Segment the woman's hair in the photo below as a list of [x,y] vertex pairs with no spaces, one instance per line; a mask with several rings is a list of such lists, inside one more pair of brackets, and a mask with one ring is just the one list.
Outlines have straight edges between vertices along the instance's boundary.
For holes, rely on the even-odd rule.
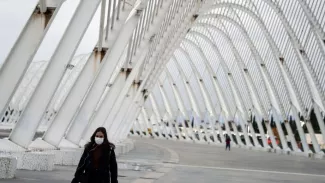
[[111,143],[108,141],[107,132],[105,128],[103,127],[98,127],[94,132],[90,138],[90,142],[86,144],[85,148],[86,147],[87,148],[88,146],[88,148],[92,147],[95,143],[95,139],[97,132],[102,132],[104,136],[103,146],[104,145],[108,145],[113,147],[114,148],[116,147]]

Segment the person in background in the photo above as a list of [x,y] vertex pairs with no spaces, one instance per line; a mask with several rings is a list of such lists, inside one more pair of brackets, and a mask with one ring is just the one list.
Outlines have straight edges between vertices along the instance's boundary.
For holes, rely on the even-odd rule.
[[118,183],[117,176],[118,178],[118,171],[116,158],[114,150],[115,148],[114,144],[113,144],[108,141],[106,129],[103,127],[98,127],[95,131],[91,137],[89,142],[86,146],[79,163],[74,176],[72,183]]
[[226,141],[226,151],[228,148],[230,152],[230,144],[231,140],[229,136],[227,134]]

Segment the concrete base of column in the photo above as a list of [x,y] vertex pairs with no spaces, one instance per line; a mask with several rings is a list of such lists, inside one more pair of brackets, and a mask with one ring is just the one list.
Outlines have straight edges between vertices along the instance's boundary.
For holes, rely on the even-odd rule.
[[70,166],[74,165],[78,165],[80,158],[82,154],[83,150],[76,145],[64,139],[61,142],[58,148],[51,145],[40,138],[39,138],[34,141],[30,145],[29,149],[33,151],[43,151],[41,152],[47,153],[54,154],[54,164],[59,165],[68,165]]
[[79,148],[81,147],[71,142],[66,139],[62,139],[59,145],[59,148],[62,149],[63,148],[64,149],[68,149],[73,148],[74,149]]
[[325,155],[323,151],[321,151],[318,153],[313,154],[309,157],[311,157],[315,159],[325,159]]
[[55,162],[53,162],[57,165],[74,166],[78,165],[80,159],[84,150],[83,148],[77,148],[75,149],[63,149],[52,151],[51,152],[55,154]]
[[55,159],[55,155],[53,152],[49,152],[43,151],[45,152],[28,152],[24,153],[22,160],[22,164],[20,168],[19,166],[18,169],[32,170],[35,171],[52,171],[54,168]]
[[291,154],[295,156],[301,156],[308,157],[312,157],[312,154],[314,153],[310,152],[292,152]]
[[8,156],[0,155],[0,179],[11,179],[15,177],[15,174],[17,166],[17,160],[16,158],[12,156]]
[[28,149],[32,151],[39,151],[50,150],[54,150],[58,149],[58,148],[50,144],[43,140],[41,139],[43,138],[38,138],[35,140],[30,144]]
[[252,150],[264,152],[269,152],[269,149],[267,148],[265,148],[261,146],[256,146],[258,147],[254,146],[253,145]]

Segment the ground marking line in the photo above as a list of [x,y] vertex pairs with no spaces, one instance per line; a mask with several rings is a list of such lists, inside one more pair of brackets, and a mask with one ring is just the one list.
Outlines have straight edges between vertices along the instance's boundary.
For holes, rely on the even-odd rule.
[[[181,167],[198,168],[214,169],[219,170],[231,170],[236,171],[253,172],[267,173],[280,174],[293,175],[306,176],[323,177],[325,177],[325,175],[315,174],[300,173],[290,172],[283,172],[267,170],[262,170],[248,169],[230,168],[217,167],[207,166],[192,165],[180,164],[172,164],[176,167]],[[138,163],[142,163],[144,162],[135,161],[129,160],[131,161],[124,161],[127,162]],[[166,163],[152,163],[154,164],[159,165],[163,165]]]
[[248,169],[230,168],[217,167],[205,166],[190,165],[180,164],[176,164],[175,167],[181,167],[198,168],[214,169],[221,170],[231,170],[235,171],[252,172],[268,173],[279,174],[293,175],[306,176],[323,177],[325,177],[325,175],[315,174],[298,173],[292,172],[282,172],[276,171],[260,170]]

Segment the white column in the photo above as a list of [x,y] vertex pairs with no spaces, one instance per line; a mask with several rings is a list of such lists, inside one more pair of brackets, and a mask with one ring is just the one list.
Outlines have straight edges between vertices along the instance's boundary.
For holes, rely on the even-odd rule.
[[13,47],[4,62],[0,70],[0,88],[1,86],[0,95],[0,116],[4,116],[3,115],[21,81],[33,58],[49,28],[52,22],[55,17],[61,6],[61,2],[53,14],[52,10],[48,10],[47,14],[42,14],[39,12],[35,12],[35,9],[38,3],[37,1],[32,1],[35,8],[31,9],[30,16],[29,20],[28,20]]
[[[103,123],[106,127],[107,125],[107,124],[104,123],[112,123],[112,127],[117,127],[115,126],[119,124],[117,123],[115,123],[116,118],[121,110],[123,110],[123,107],[127,106],[129,106],[124,104],[126,99],[129,99],[129,95],[131,95],[127,93],[135,86],[133,83],[145,59],[146,54],[147,56],[147,51],[144,51],[141,55],[139,60],[135,63],[135,67],[134,65],[130,74],[127,78],[126,82],[122,89],[116,97],[117,97],[114,101],[110,101],[106,100],[109,99],[106,97],[104,101],[104,104],[111,102],[115,103],[114,104],[114,106],[111,110],[107,116],[107,114],[104,116],[106,117],[101,119]],[[102,105],[101,110],[106,110]]]
[[[284,134],[280,120],[278,116],[278,112],[273,108],[272,111],[273,109],[272,115],[273,113],[273,119],[275,122],[280,138],[281,143],[282,145],[282,149],[286,151],[290,151],[290,149],[288,147],[288,142]],[[292,148],[294,149],[292,150],[297,150],[297,144],[294,138],[293,139],[294,141],[291,140],[292,146],[296,146]],[[289,133],[286,124],[285,127],[286,128],[288,133]],[[290,127],[290,131],[291,131],[291,127],[289,126]]]
[[[133,115],[132,113],[135,112],[139,112],[139,110],[136,110],[132,105],[138,88],[138,84],[134,84],[129,90],[128,94],[123,101],[124,110],[122,110],[126,112],[122,112],[120,116],[119,114],[117,117],[117,120],[111,121],[106,121],[105,126],[108,130],[109,135],[110,133],[110,138],[115,142],[117,142],[121,140],[120,137],[119,132],[120,134],[120,130],[123,130],[123,126],[128,126],[128,125],[124,123],[128,123],[124,120],[126,120],[128,116]],[[136,121],[135,122],[136,124],[140,130],[140,136],[147,136],[147,134],[145,135],[143,134],[143,130],[141,125],[140,124],[139,120],[139,116],[138,116]],[[124,114],[129,113],[126,115]]]
[[255,119],[258,125],[259,131],[259,133],[261,137],[264,149],[265,148],[269,148],[269,146],[267,142],[263,126],[262,125],[262,120],[259,114],[255,113]]
[[91,1],[81,1],[78,6],[62,38],[49,62],[49,64],[37,86],[19,121],[10,135],[9,139],[20,146],[27,148],[32,140],[39,124],[40,124],[42,116],[55,93],[56,89],[57,89],[66,70],[67,65],[73,57],[75,52],[95,13],[100,2],[100,0],[95,0]]
[[[168,120],[169,126],[169,127],[171,130],[173,136],[176,137],[174,132],[173,129],[173,124],[177,125],[175,123],[175,119],[176,115],[173,112],[170,105],[169,100],[166,95],[166,93],[162,85],[159,85],[159,90],[161,94],[166,111],[169,117],[168,116],[169,122]],[[175,126],[176,130],[176,131],[178,135],[179,140],[181,140],[179,130],[177,126]]]
[[289,125],[289,121],[285,120],[284,122],[288,133],[288,138],[291,138],[289,139],[291,142],[291,146],[292,144],[293,151],[297,152],[301,152],[301,149],[298,148],[296,140],[291,128],[290,123]]
[[252,125],[252,121],[249,121],[248,124],[251,136],[252,136],[254,142],[254,146],[258,148],[261,148],[261,146],[257,139],[254,129]]
[[322,134],[323,140],[324,144],[325,142],[325,127],[324,120],[320,112],[319,106],[315,103],[314,104],[314,111],[317,118],[318,123]]
[[[177,86],[174,81],[172,76],[171,76],[170,72],[166,67],[166,74],[169,79],[170,82],[172,82],[172,87],[174,95],[176,99],[176,101],[178,105],[179,111],[181,114],[178,115],[183,115],[184,119],[189,119],[189,117],[186,111],[185,105],[182,97],[181,96]],[[187,128],[185,124],[184,120],[182,121],[183,129],[187,138],[191,138],[190,137],[188,133],[188,129],[189,128],[192,132],[193,134],[193,130],[191,125],[190,124],[188,128]]]
[[[150,137],[150,135],[148,130],[149,128],[147,122],[143,117],[142,113],[139,113],[138,119],[141,119],[142,123],[140,123],[141,126],[144,130],[146,134],[143,135],[148,138]],[[119,115],[119,117],[118,118],[122,120],[116,120],[116,123],[120,123],[120,124],[117,131],[121,131],[122,130],[124,125],[125,125],[121,118],[124,118],[122,117],[126,114],[124,113],[123,115]]]
[[70,123],[70,119],[72,119],[75,113],[83,98],[87,91],[87,89],[91,84],[92,79],[93,79],[98,68],[96,67],[94,73],[94,62],[95,66],[100,63],[101,59],[101,53],[94,51],[87,61],[86,65],[85,65],[76,81],[70,91],[63,103],[61,107],[58,111],[52,122],[49,126],[43,137],[43,140],[52,145],[58,147]]
[[310,151],[309,147],[306,140],[305,134],[301,125],[300,118],[298,114],[297,109],[292,105],[291,111],[292,109],[293,117],[295,118],[295,122],[297,127],[301,142],[305,153],[309,153]]
[[237,145],[242,146],[243,146],[243,144],[241,140],[241,138],[238,131],[236,123],[233,121],[232,120],[232,124],[233,126],[234,132],[236,135]]
[[[118,38],[115,46],[111,49],[111,53],[106,60],[110,60],[109,64],[104,63],[102,70],[97,77],[93,84],[92,88],[86,98],[73,123],[72,127],[67,135],[67,139],[74,143],[79,143],[82,135],[82,132],[85,128],[99,99],[99,97],[104,90],[105,84],[107,80],[107,75],[110,76],[115,67],[118,63],[120,57],[124,50],[125,46],[129,40],[133,33],[133,31],[137,25],[139,17],[135,15],[133,15],[134,12],[128,17],[128,22],[134,19],[131,27],[124,27],[122,31],[126,31],[122,34],[119,35],[122,36]],[[146,35],[144,48],[138,50],[141,50],[139,56],[141,57],[142,53],[148,51],[148,41],[153,34],[155,33],[159,26],[163,18],[159,16],[157,18],[151,27],[153,27],[153,30],[150,30]],[[169,7],[168,3],[164,3],[162,8],[160,12],[161,14],[167,11]],[[134,11],[138,8],[144,6],[145,6],[142,1],[134,10]]]
[[245,122],[242,117],[243,116],[239,115],[240,124],[242,128],[242,130],[244,134],[245,142],[247,148],[252,147],[252,144],[248,135],[247,128]]
[[96,76],[94,80],[91,85],[91,87],[86,96],[81,107],[77,112],[67,136],[67,139],[76,144],[78,144],[81,137],[82,133],[86,126],[96,106],[99,101],[101,96],[105,89],[108,81],[110,79],[120,60],[120,58],[124,51],[124,49],[133,33],[133,31],[136,26],[138,22],[139,17],[135,14],[131,14],[129,18],[124,25],[117,38],[115,39],[117,40],[103,60],[103,64],[99,72]]
[[[140,113],[141,109],[140,107],[136,108],[137,107],[131,107],[132,109],[125,117],[123,121],[126,124],[119,137],[122,140],[126,138],[129,133],[131,127],[135,122],[136,115]],[[132,106],[134,106],[133,104]]]
[[305,123],[307,127],[310,137],[312,141],[313,146],[316,154],[319,154],[321,152],[320,147],[319,145],[316,137],[310,120],[306,120]]
[[[114,120],[105,120],[105,125],[104,125],[108,130],[109,133],[112,134],[112,136],[110,136],[112,139],[117,138],[113,136],[113,134],[119,133],[118,132],[120,129],[122,123],[123,123],[122,119],[124,114],[128,112],[128,106],[131,106],[135,94],[137,90],[137,86],[136,85],[132,85],[129,90],[128,94],[124,96],[120,106],[121,107],[119,111],[121,113],[116,113],[115,118],[112,119]],[[143,124],[142,126],[138,120],[139,124],[140,129],[141,127],[141,134],[144,136],[148,136],[144,134],[143,133],[144,129],[143,128]],[[120,139],[116,139],[114,140],[118,140]],[[124,95],[122,94],[121,94],[122,96]]]
[[[104,125],[107,115],[114,105],[114,101],[116,97],[117,96],[118,96],[124,86],[125,86],[126,82],[127,75],[126,71],[122,70],[118,75],[114,82],[111,85],[109,90],[108,90],[104,100],[100,106],[97,111],[94,112],[93,116],[89,121],[85,130],[83,137],[84,140],[89,139],[94,130],[99,127]],[[111,102],[106,102],[109,101]]]
[[216,125],[219,131],[219,136],[222,144],[223,143],[224,144],[225,143],[225,139],[223,133],[223,131],[220,124],[219,119],[216,123]]
[[273,148],[274,149],[279,149],[279,147],[276,142],[274,135],[273,130],[271,126],[271,121],[267,120],[264,121],[264,122],[267,128],[268,133],[266,134],[269,134],[269,137],[271,141]]
[[[141,111],[146,118],[147,118],[149,124],[150,124],[152,131],[157,138],[161,138],[162,134],[161,136],[161,130],[159,124],[159,118],[156,122],[156,126],[158,135],[154,132],[154,129],[152,121],[148,115],[146,110],[147,109],[143,107],[141,110]],[[154,118],[153,116],[154,120],[156,116],[155,113],[155,112],[153,112]]]
[[152,93],[151,95],[150,93],[149,98],[151,102],[155,113],[157,117],[157,126],[158,124],[157,129],[158,127],[160,131],[161,130],[161,126],[160,128],[161,125],[163,129],[165,129],[162,134],[164,134],[166,138],[168,138],[166,132],[167,132],[166,127],[164,123],[163,121],[162,123],[162,117],[159,110],[157,103]]
[[[142,118],[147,129],[148,136],[155,137],[156,137],[156,134],[153,133],[152,128],[152,124],[151,126],[149,119],[148,121],[147,115],[146,117],[142,111],[139,113],[139,117],[140,115],[141,117]],[[149,129],[151,129],[151,135],[148,133],[150,132]],[[126,115],[124,114],[123,114],[124,116]]]
[[[125,22],[130,11],[128,7],[121,15],[120,19],[115,27],[115,29],[111,30],[110,34],[107,38],[107,42],[104,47],[109,49],[106,53],[105,49],[99,53],[97,48],[95,48],[85,65],[75,83],[73,87],[72,87],[62,105],[49,128],[48,129],[43,139],[54,146],[58,146],[61,140],[69,126],[79,107],[93,82],[101,67],[103,62],[107,62],[107,57],[111,52],[112,48],[115,44],[116,40],[119,39],[119,44],[121,41],[119,34],[123,34],[123,26],[125,26],[124,33],[126,29],[128,32],[131,26],[132,29],[132,22],[136,22],[136,20],[132,20]],[[103,57],[105,59],[102,61]]]

